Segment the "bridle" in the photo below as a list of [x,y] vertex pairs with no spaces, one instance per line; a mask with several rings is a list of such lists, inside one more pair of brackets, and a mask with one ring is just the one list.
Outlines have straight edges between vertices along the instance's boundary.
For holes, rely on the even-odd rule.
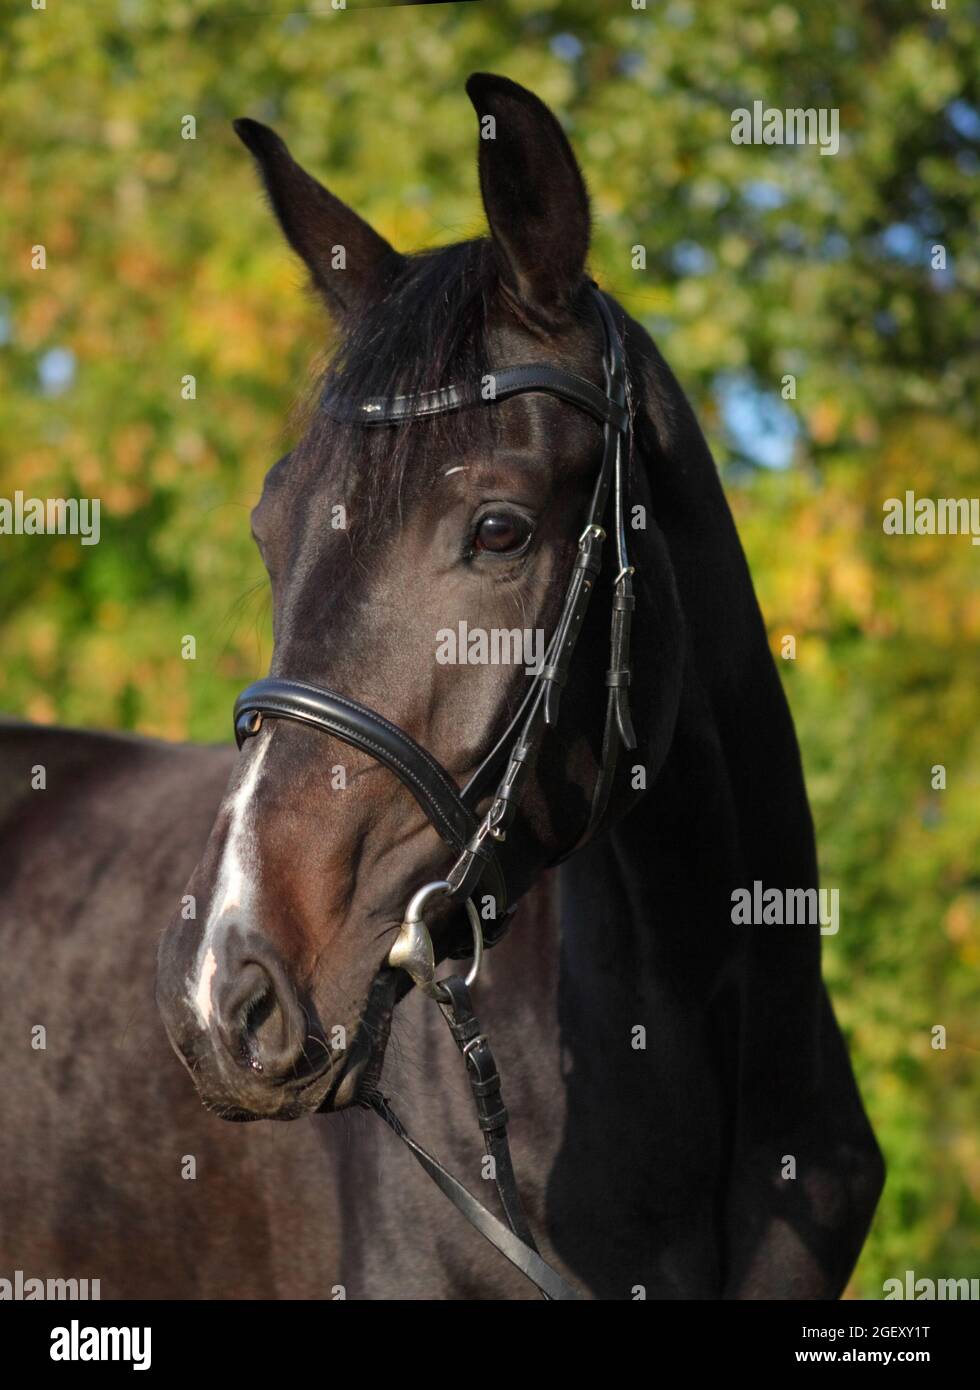
[[[465,1060],[488,1153],[494,1160],[497,1187],[508,1225],[497,1219],[411,1138],[381,1097],[372,1104],[462,1213],[551,1299],[578,1296],[540,1256],[523,1212],[510,1159],[499,1079],[488,1044],[472,1011],[468,989],[477,976],[484,948],[502,939],[512,913],[496,846],[504,840],[517,811],[525,779],[544,732],[557,722],[560,697],[600,569],[610,497],[617,569],[613,585],[607,701],[600,762],[586,829],[566,857],[594,837],[604,821],[614,780],[619,748],[637,746],[628,701],[630,630],[634,600],[626,537],[626,502],[631,428],[622,340],[607,302],[593,283],[592,296],[604,328],[603,389],[564,369],[539,363],[502,368],[491,374],[480,393],[451,385],[432,392],[364,401],[351,408],[328,394],[322,406],[333,418],[385,427],[532,393],[551,394],[587,413],[604,427],[602,455],[564,602],[543,662],[534,675],[514,716],[462,790],[440,763],[399,727],[355,700],[309,683],[277,677],[256,681],[237,697],[234,715],[237,746],[258,733],[266,718],[284,718],[312,726],[368,754],[393,772],[413,795],[435,829],[457,856],[445,879],[423,885],[411,898],[387,964],[406,971],[418,987],[437,1001]],[[467,976],[435,981],[435,951],[423,914],[432,899],[447,899],[466,908],[472,935],[472,964]],[[485,899],[484,917],[473,900],[478,888]],[[489,807],[480,818],[475,808],[490,795]],[[446,952],[454,957],[469,954],[467,949]]]
[[[483,927],[484,943],[492,946],[503,934],[507,908],[507,888],[495,847],[503,841],[517,810],[524,781],[544,728],[556,724],[560,698],[600,568],[606,532],[602,524],[612,492],[618,570],[613,585],[610,666],[606,676],[608,696],[600,766],[585,832],[569,854],[595,836],[605,815],[614,778],[619,744],[631,749],[637,746],[628,704],[630,623],[634,600],[626,539],[626,475],[630,438],[624,359],[620,336],[604,297],[592,290],[605,332],[604,390],[573,373],[543,363],[499,369],[490,378],[490,397],[452,386],[419,395],[361,402],[354,417],[368,426],[384,426],[438,415],[531,392],[554,395],[586,412],[603,425],[603,453],[565,600],[543,663],[532,677],[516,713],[462,790],[439,762],[396,725],[355,700],[309,683],[276,677],[256,681],[237,697],[234,719],[238,745],[259,732],[264,718],[286,718],[316,727],[377,759],[403,782],[457,858],[446,876],[446,897],[463,904],[481,887],[491,897],[490,928]],[[328,396],[323,403],[328,413],[350,420],[350,408],[336,407]],[[487,812],[479,819],[474,810],[496,784]],[[422,988],[433,982],[412,976]]]

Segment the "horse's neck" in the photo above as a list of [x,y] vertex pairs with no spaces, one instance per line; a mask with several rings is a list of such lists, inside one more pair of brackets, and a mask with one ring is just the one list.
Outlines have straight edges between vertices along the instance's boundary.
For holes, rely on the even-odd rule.
[[[699,807],[683,803],[683,786],[667,770],[664,796],[650,794],[621,827],[540,880],[521,900],[508,936],[487,956],[472,999],[500,1069],[516,1170],[531,1222],[549,1249],[604,1296],[628,1296],[623,1269],[647,1269],[652,1288],[674,1289],[674,1266],[693,1269],[691,1288],[716,1287],[716,1247],[709,1208],[697,1204],[696,1179],[719,1166],[724,1091],[701,1005],[711,984],[713,954],[701,931],[705,864],[716,848],[724,859],[723,835]],[[481,1191],[479,1136],[465,1069],[436,1006],[414,990],[397,1009],[381,1086],[410,1130],[476,1193]],[[383,1126],[366,1124],[357,1148],[340,1152],[339,1182],[371,1207],[372,1240],[349,1275],[354,1286],[369,1279],[382,1289],[403,1287],[403,1211],[408,1191],[429,1228],[458,1241],[458,1219]],[[670,1226],[691,1204],[680,1254],[665,1236],[660,1273],[650,1269],[649,1232],[635,1212]],[[455,1273],[434,1244],[431,1269],[416,1270],[419,1287],[456,1290]],[[481,1279],[507,1279],[507,1264],[480,1257]],[[710,748],[702,759],[699,797],[706,797]],[[725,805],[721,790],[708,806]],[[384,1181],[364,1183],[372,1170]],[[505,1283],[500,1296],[516,1296]],[[426,1262],[413,1246],[412,1260]]]
[[[571,1111],[587,1111],[593,1120],[581,1127],[583,1134],[605,1123],[614,1130],[627,1113],[638,1123],[667,1099],[661,1086],[668,1073],[710,1088],[714,1064],[706,1049],[704,1015],[731,965],[734,948],[729,894],[740,852],[736,819],[724,758],[712,725],[701,717],[695,699],[685,697],[668,757],[651,791],[615,829],[542,878],[522,899],[508,938],[487,957],[487,970],[476,991],[476,1008],[492,1039],[506,1083],[516,1056],[522,1068],[521,1084],[546,1102],[548,1114],[562,1115],[566,1133],[574,1132]],[[663,1066],[664,1055],[672,1056],[671,1069]]]

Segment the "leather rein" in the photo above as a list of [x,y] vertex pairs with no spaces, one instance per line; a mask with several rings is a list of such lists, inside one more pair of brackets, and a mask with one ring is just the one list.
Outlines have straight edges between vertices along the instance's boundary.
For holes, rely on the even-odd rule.
[[[629,750],[637,746],[628,701],[630,632],[634,597],[626,537],[626,497],[631,429],[622,341],[606,300],[593,284],[593,299],[604,327],[603,389],[568,371],[545,364],[527,364],[496,370],[489,398],[452,386],[421,394],[365,401],[344,413],[328,396],[323,403],[326,413],[369,426],[389,426],[535,392],[553,395],[590,415],[603,426],[603,450],[564,603],[544,659],[506,728],[462,790],[437,760],[394,723],[349,697],[302,681],[273,677],[254,682],[237,697],[234,714],[237,746],[259,733],[265,719],[288,719],[316,728],[375,758],[402,781],[456,858],[445,878],[423,886],[413,895],[386,963],[406,971],[418,987],[436,1000],[465,1062],[505,1221],[494,1215],[408,1135],[386,1101],[379,1096],[371,1104],[459,1211],[549,1299],[576,1299],[580,1296],[541,1258],[522,1207],[511,1160],[499,1077],[489,1045],[472,1010],[469,989],[477,977],[484,949],[502,939],[513,911],[497,850],[516,815],[526,776],[545,730],[557,723],[560,697],[600,569],[609,507],[618,568],[613,583],[607,701],[600,764],[585,832],[569,854],[593,838],[603,822],[613,784],[620,744]],[[454,958],[473,954],[466,980],[454,975],[436,982],[435,948],[423,917],[430,900],[446,899],[466,909],[473,947],[444,952]],[[486,901],[482,917],[474,901],[478,888]],[[481,817],[476,808],[490,795],[489,807]]]

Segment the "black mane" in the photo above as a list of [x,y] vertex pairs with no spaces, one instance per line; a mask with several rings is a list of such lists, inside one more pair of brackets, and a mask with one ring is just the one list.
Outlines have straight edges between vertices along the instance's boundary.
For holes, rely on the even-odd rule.
[[492,244],[484,237],[406,256],[383,298],[363,314],[332,360],[321,384],[343,406],[371,397],[429,390],[483,372],[488,365],[485,332],[490,303],[498,290],[498,276]]
[[[343,339],[315,385],[308,427],[301,448],[319,459],[336,458],[359,504],[355,527],[360,536],[410,489],[424,484],[433,468],[448,457],[458,456],[474,436],[473,412],[463,411],[388,428],[366,429],[353,417],[364,399],[430,391],[454,382],[479,381],[489,368],[487,329],[490,307],[500,285],[491,241],[480,238],[406,256],[382,300],[366,311]],[[325,394],[331,397],[330,414],[320,405]],[[485,421],[491,412],[480,412]]]

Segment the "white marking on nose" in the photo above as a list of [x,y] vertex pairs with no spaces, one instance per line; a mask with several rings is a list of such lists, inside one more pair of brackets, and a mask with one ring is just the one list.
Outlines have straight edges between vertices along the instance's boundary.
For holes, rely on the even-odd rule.
[[258,783],[260,771],[275,730],[274,726],[265,735],[228,805],[229,825],[216,878],[214,895],[197,957],[196,978],[189,981],[189,1000],[205,1027],[209,1025],[212,1009],[211,986],[218,965],[214,946],[229,918],[246,906],[251,899],[256,885],[251,875],[256,863],[252,833],[253,827],[250,806]]
[[194,999],[197,1010],[204,1024],[208,1024],[212,1007],[211,982],[217,967],[217,961],[213,951],[209,946],[205,957]]
[[447,477],[456,472],[461,471],[467,471],[468,466],[460,465],[448,470],[444,473],[444,477]]

